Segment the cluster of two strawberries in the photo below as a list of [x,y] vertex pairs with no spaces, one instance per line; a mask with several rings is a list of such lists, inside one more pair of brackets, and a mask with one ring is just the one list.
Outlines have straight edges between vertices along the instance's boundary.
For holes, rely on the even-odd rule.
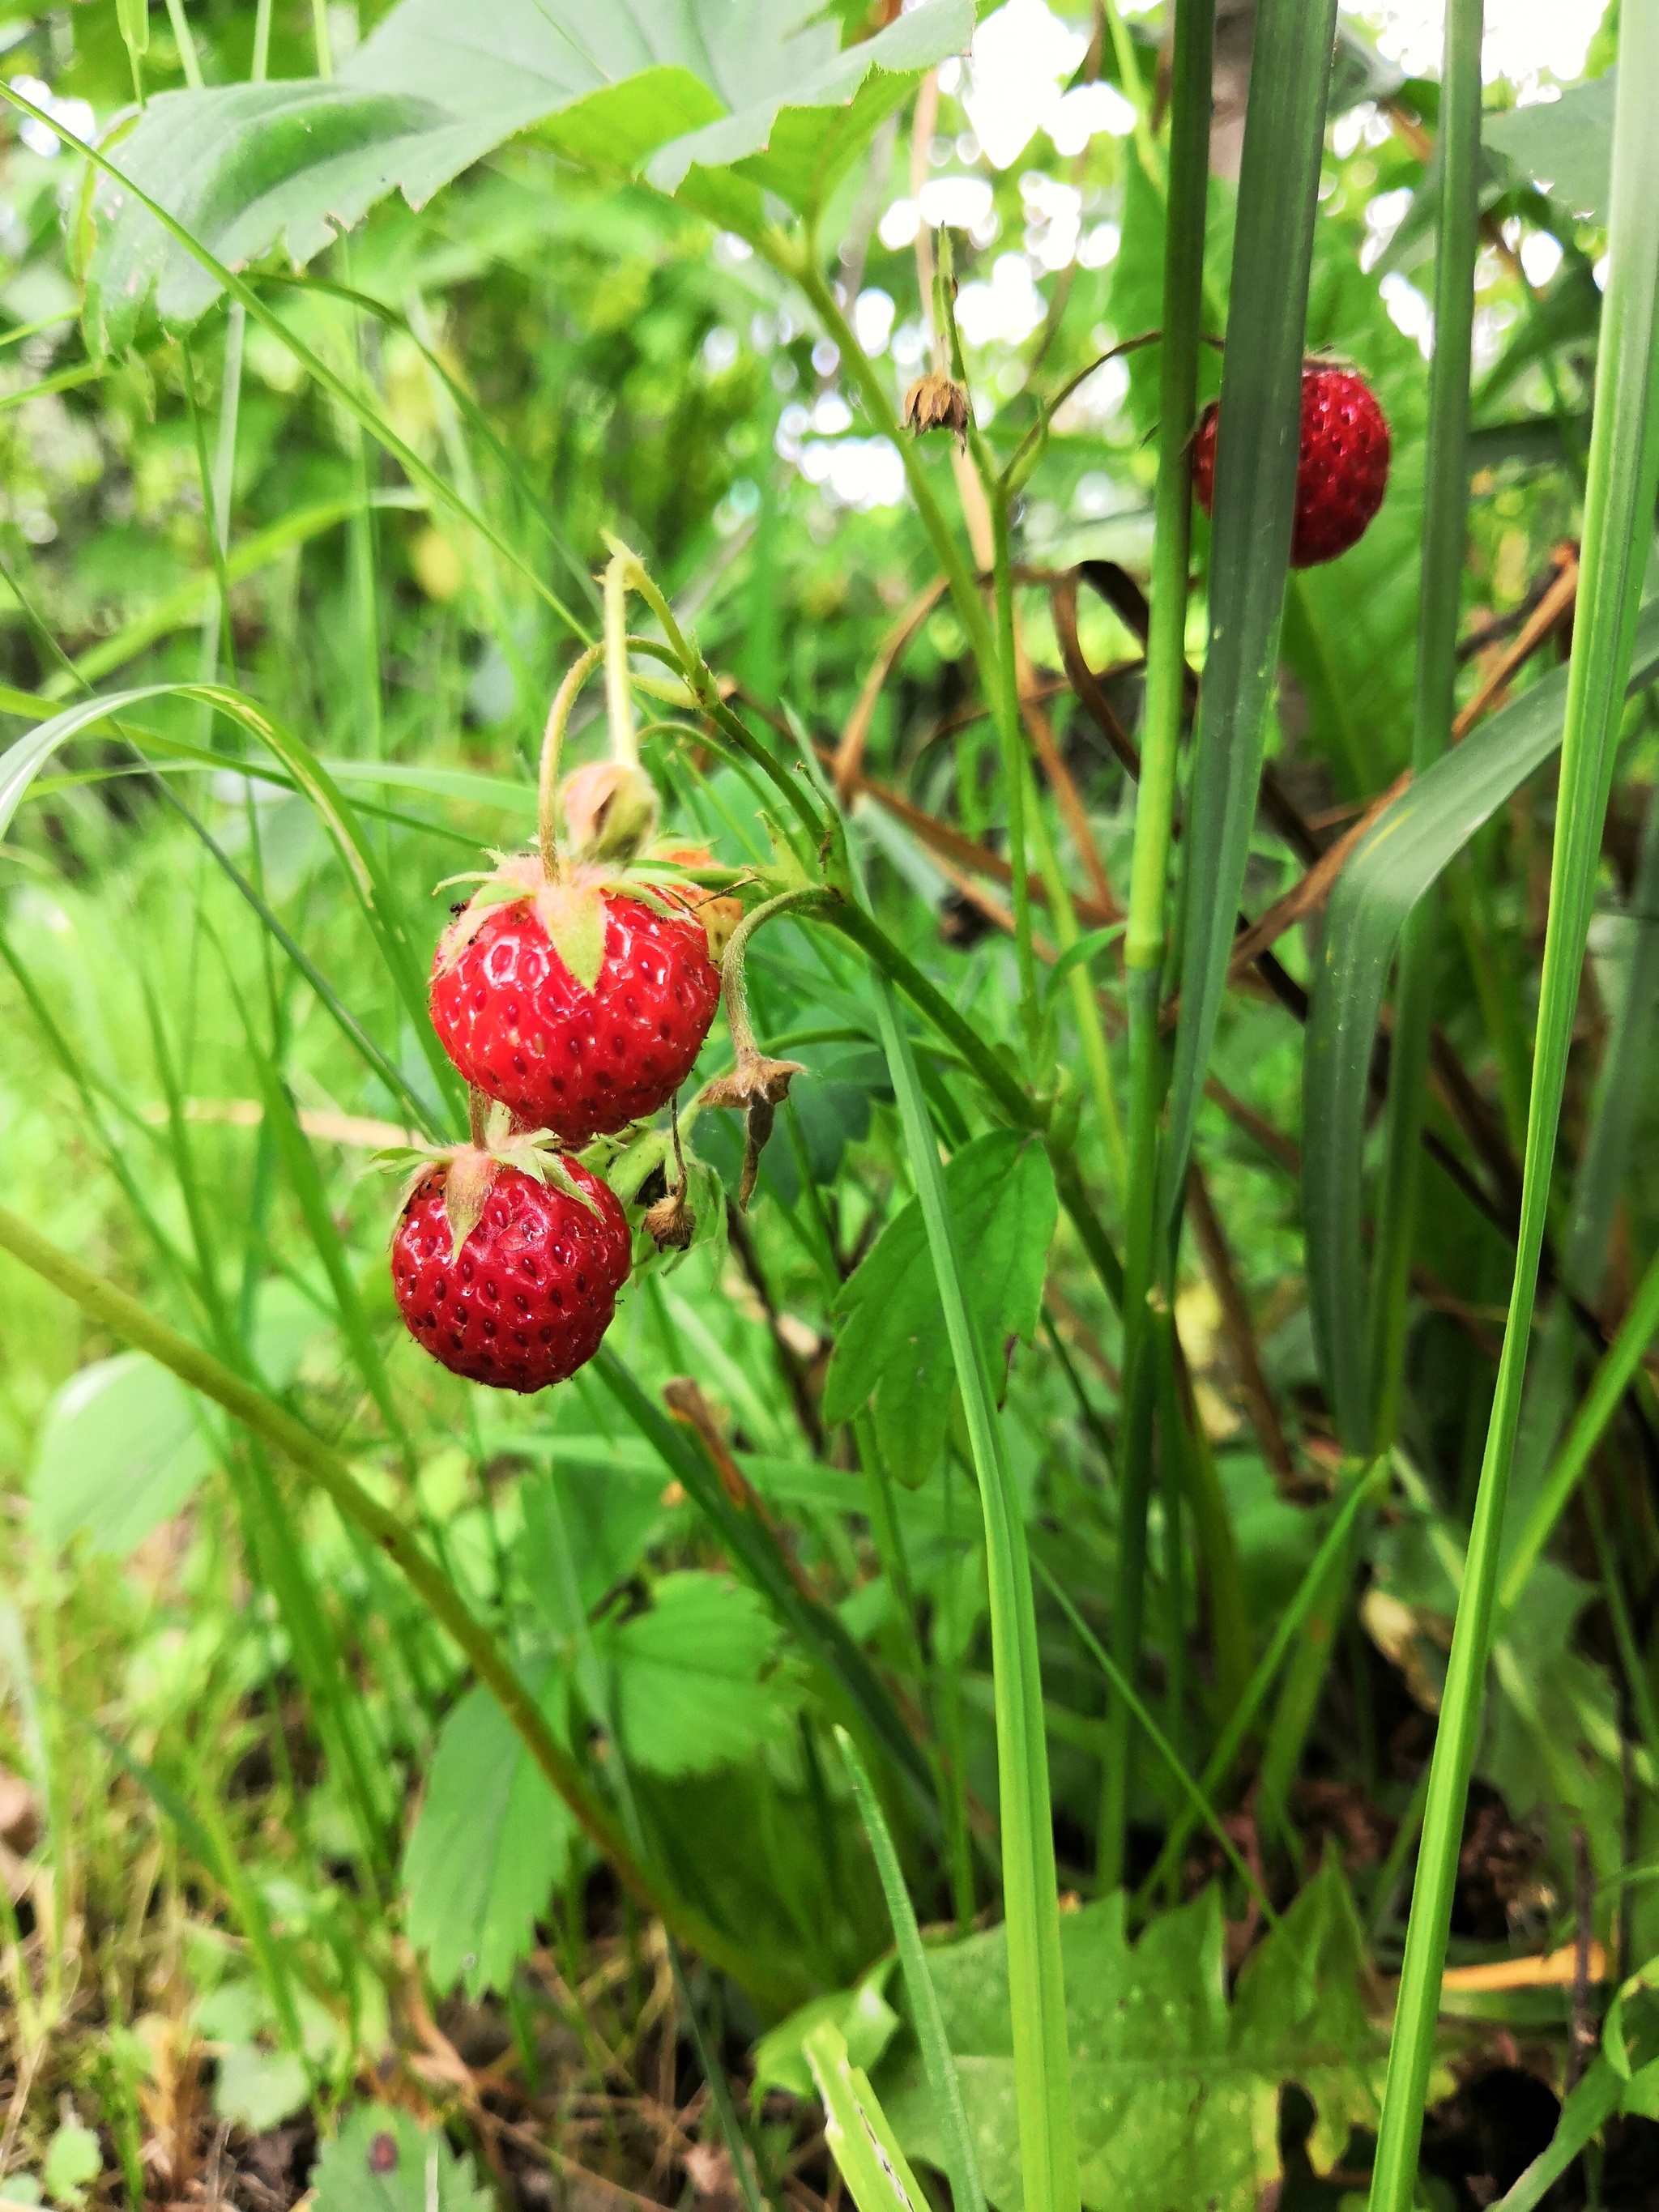
[[[690,1075],[719,1005],[722,976],[716,956],[734,903],[641,868],[636,882],[579,844],[572,864],[549,872],[537,853],[504,860],[439,940],[429,1000],[435,1030],[473,1097],[472,1142],[431,1155],[407,1188],[391,1248],[394,1294],[410,1333],[443,1366],[471,1380],[526,1394],[567,1378],[597,1352],[630,1269],[633,1236],[617,1194],[574,1152],[659,1112]],[[658,857],[684,867],[708,861],[708,854],[681,849]]]

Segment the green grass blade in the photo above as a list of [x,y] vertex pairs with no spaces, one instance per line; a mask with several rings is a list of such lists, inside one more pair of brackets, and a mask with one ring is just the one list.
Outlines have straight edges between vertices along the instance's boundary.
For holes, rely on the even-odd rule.
[[[1129,1036],[1128,1168],[1125,1185],[1127,1283],[1120,1303],[1125,1319],[1125,1401],[1119,1499],[1119,1556],[1112,1626],[1121,1673],[1133,1677],[1140,1649],[1157,1381],[1148,1300],[1158,1274],[1157,1159],[1168,1063],[1158,1017],[1168,948],[1167,892],[1187,669],[1185,642],[1191,536],[1191,434],[1196,412],[1212,88],[1215,0],[1178,0],[1175,13],[1159,392],[1160,427],[1146,699],[1124,951]],[[1095,1869],[1102,1887],[1115,1888],[1122,1877],[1130,1793],[1131,1711],[1115,1692],[1109,1708],[1110,1738],[1103,1770]]]
[[[1446,17],[1437,144],[1440,191],[1435,259],[1434,351],[1431,368],[1411,764],[1419,775],[1448,749],[1454,712],[1462,577],[1468,532],[1468,437],[1475,265],[1483,162],[1480,142],[1483,0],[1449,0]],[[1425,897],[1410,919],[1401,949],[1387,1112],[1384,1176],[1378,1205],[1371,1359],[1375,1434],[1344,1437],[1350,1449],[1372,1449],[1378,1434],[1385,1444],[1396,1420],[1404,1349],[1407,1297],[1421,1158],[1419,1133],[1426,1091],[1437,948],[1435,902]]]
[[[1336,1562],[1348,1553],[1356,1517],[1387,1479],[1387,1464],[1380,1462],[1357,1477],[1283,1613],[1243,1695],[1218,1739],[1196,1785],[1207,1802],[1225,1783],[1231,1769],[1291,1650],[1302,1636],[1313,1607],[1324,1592]],[[1137,1901],[1143,1908],[1182,1856],[1198,1821],[1191,1808],[1176,1816],[1155,1865],[1137,1893]]]
[[770,1526],[729,1498],[714,1467],[685,1429],[670,1419],[647,1395],[614,1350],[602,1345],[592,1370],[716,1529],[732,1565],[747,1578],[818,1666],[906,1782],[920,1809],[933,1820],[939,1819],[933,1774],[873,1668],[835,1613],[799,1587]]
[[1276,678],[1299,447],[1301,384],[1312,249],[1336,13],[1335,0],[1263,0],[1258,12],[1243,157],[1218,441],[1210,578],[1210,627],[1187,834],[1183,841],[1181,1003],[1158,1182],[1159,1220],[1172,1231],[1180,1216],[1194,1127],[1223,994],[1256,805],[1268,706]]
[[1279,1916],[1241,1855],[1209,1797],[1193,1777],[1143,1701],[1089,1627],[1070,1597],[1041,1558],[1033,1562],[1046,1588],[1065,1613],[1073,1628],[1157,1752],[1188,1806],[1194,1820],[1208,1826],[1223,1852],[1260,1908],[1269,1926],[1275,1925]]
[[1650,1262],[1619,1329],[1599,1364],[1561,1449],[1504,1562],[1498,1602],[1499,1624],[1510,1617],[1523,1595],[1528,1579],[1659,1328],[1659,1255]]
[[994,1660],[1002,1856],[1018,2126],[1025,2203],[1035,2212],[1076,2212],[1080,2201],[1059,1924],[1046,1738],[1032,1591],[1018,1498],[979,1337],[969,1316],[936,1140],[911,1049],[887,975],[880,972],[872,978],[878,1018],[941,1300],[981,1496],[986,1536]]
[[1515,1275],[1431,1769],[1372,2184],[1371,2212],[1410,2212],[1463,1814],[1484,1692],[1503,1522],[1550,1191],[1552,1170],[1622,699],[1630,674],[1639,586],[1650,537],[1659,452],[1655,335],[1659,299],[1659,134],[1651,126],[1651,88],[1659,79],[1659,0],[1632,0],[1620,18],[1607,276],[1600,343],[1584,520],[1583,567],[1566,706],[1559,804]]
[[885,1897],[927,2077],[935,2101],[944,2141],[945,2167],[957,2212],[986,2212],[986,2202],[955,2061],[950,2048],[939,2001],[895,1847],[878,1798],[849,1735],[838,1729],[836,1736],[848,1772]]
[[[1468,842],[1561,745],[1569,688],[1568,672],[1556,671],[1477,729],[1405,791],[1382,815],[1350,859],[1332,894],[1313,991],[1304,1069],[1304,1213],[1314,1338],[1322,1376],[1343,1437],[1364,1435],[1370,1420],[1361,1161],[1370,1063],[1389,969],[1407,915]],[[1636,627],[1628,688],[1640,690],[1659,675],[1658,597],[1643,607]]]

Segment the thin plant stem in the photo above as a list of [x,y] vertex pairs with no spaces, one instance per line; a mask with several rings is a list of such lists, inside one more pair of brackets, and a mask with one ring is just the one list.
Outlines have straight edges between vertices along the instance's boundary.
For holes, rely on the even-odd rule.
[[[1176,0],[1160,385],[1160,428],[1145,711],[1124,950],[1129,1048],[1128,1164],[1126,1187],[1125,1391],[1113,1638],[1117,1671],[1132,1681],[1139,1660],[1145,1608],[1146,1524],[1150,1498],[1156,1390],[1149,1304],[1158,1276],[1157,1162],[1167,1062],[1159,1030],[1159,1000],[1168,941],[1168,881],[1185,677],[1185,639],[1191,523],[1191,431],[1197,400],[1215,0]],[[1097,1848],[1097,1880],[1108,1890],[1121,1882],[1125,1858],[1133,1742],[1129,1707],[1115,1690],[1111,1699]]]
[[558,773],[565,731],[578,694],[606,650],[603,643],[594,643],[582,651],[558,687],[549,711],[539,759],[538,789],[538,842],[544,868],[550,879],[556,879],[559,866],[556,837],[556,798]]
[[1408,2212],[1412,2204],[1465,1801],[1475,1748],[1492,1639],[1501,1540],[1571,1035],[1651,518],[1659,452],[1654,320],[1659,302],[1659,141],[1648,111],[1659,70],[1659,0],[1632,0],[1621,15],[1613,155],[1608,276],[1603,301],[1584,518],[1583,565],[1565,710],[1559,799],[1515,1273],[1435,1746],[1379,2130],[1370,2212]]
[[611,759],[622,766],[636,769],[639,765],[639,750],[629,674],[626,610],[629,557],[614,554],[605,570],[604,589],[604,639],[606,676],[606,699]]

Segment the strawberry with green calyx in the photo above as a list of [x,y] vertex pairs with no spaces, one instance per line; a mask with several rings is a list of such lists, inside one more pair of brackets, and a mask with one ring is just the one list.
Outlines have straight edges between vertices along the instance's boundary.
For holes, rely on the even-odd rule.
[[746,950],[757,927],[790,908],[821,901],[825,895],[815,887],[804,887],[782,893],[750,911],[733,932],[722,963],[723,990],[736,1062],[733,1072],[708,1084],[699,1096],[698,1106],[742,1109],[745,1117],[745,1136],[738,1194],[739,1209],[746,1211],[756,1186],[760,1156],[772,1133],[777,1106],[787,1098],[793,1077],[806,1072],[800,1063],[767,1058],[757,1047],[748,1011],[745,984]]
[[470,1142],[423,1152],[402,1194],[391,1248],[394,1294],[410,1333],[449,1371],[494,1387],[530,1393],[565,1379],[593,1356],[608,1327],[630,1265],[631,1237],[622,1206],[608,1186],[581,1163],[560,1154],[544,1131],[514,1132],[505,1108],[483,1109],[475,1092]]
[[[538,849],[502,859],[440,941],[430,986],[431,1018],[450,1058],[469,1083],[567,1144],[581,1144],[659,1111],[689,1075],[715,1013],[720,984],[716,944],[702,909],[718,902],[676,872],[639,857],[656,827],[656,798],[640,765],[629,699],[621,565],[614,560],[606,575],[606,655],[612,757],[557,786],[557,760],[570,708],[602,650],[590,647],[568,674],[552,705],[543,748]],[[555,823],[561,797],[574,842],[568,854],[559,850]]]

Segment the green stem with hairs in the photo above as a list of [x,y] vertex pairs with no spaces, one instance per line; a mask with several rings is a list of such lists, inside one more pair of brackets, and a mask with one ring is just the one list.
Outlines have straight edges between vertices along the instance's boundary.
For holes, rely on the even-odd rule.
[[594,643],[581,653],[558,687],[548,714],[540,755],[538,790],[538,838],[544,868],[550,880],[556,878],[559,865],[556,836],[556,787],[563,738],[574,701],[606,647]]
[[644,567],[630,554],[617,552],[607,565],[604,582],[604,645],[606,675],[606,700],[611,760],[621,765],[637,769],[640,760],[629,672],[626,598],[631,577],[630,568],[643,579]]

